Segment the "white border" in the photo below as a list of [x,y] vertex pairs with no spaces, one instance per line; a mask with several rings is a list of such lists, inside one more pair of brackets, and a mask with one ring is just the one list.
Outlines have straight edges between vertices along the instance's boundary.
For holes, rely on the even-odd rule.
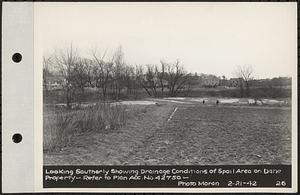
[[[3,2],[2,7],[2,182],[3,192],[32,192],[34,188],[33,174],[30,174],[30,170],[34,170],[34,166],[33,162],[34,158],[34,144],[33,140],[34,136],[33,106],[34,102],[33,97],[33,86],[34,82],[33,75],[33,60],[34,56],[33,49],[33,3],[21,3]],[[22,133],[23,139],[18,145],[12,141],[12,135],[15,133]],[[14,63],[11,56],[16,52],[21,53],[23,57],[21,63]]]
[[[2,180],[3,192],[109,192],[191,192],[195,193],[204,192],[215,192],[219,193],[226,192],[273,192],[277,193],[288,192],[297,192],[297,187],[297,106],[297,32],[295,32],[295,60],[294,73],[292,81],[292,154],[292,188],[51,188],[43,189],[42,184],[43,180],[42,169],[43,166],[42,135],[43,120],[42,113],[43,106],[42,101],[42,55],[43,47],[41,44],[42,34],[39,33],[39,18],[36,10],[41,2],[30,3],[10,2],[3,2],[3,39],[2,46],[3,52],[2,59],[2,87],[3,87],[2,104],[2,125],[3,131],[2,140],[3,146],[2,151],[3,163],[2,167],[3,173]],[[24,138],[23,142],[19,144],[12,143],[11,137],[15,129],[22,133]],[[11,55],[16,50],[23,54],[23,61],[18,64],[11,62]],[[297,2],[290,2],[295,8],[295,13],[297,13]],[[186,1],[185,5],[191,5],[199,3],[187,3]],[[104,5],[113,4],[115,3],[102,3]],[[122,5],[133,4],[123,2]],[[297,20],[295,20],[295,28],[297,25]],[[160,3],[150,3],[153,5]],[[28,138],[33,138],[30,142]],[[144,3],[134,3],[137,4],[146,4]],[[34,133],[32,130],[34,126]]]

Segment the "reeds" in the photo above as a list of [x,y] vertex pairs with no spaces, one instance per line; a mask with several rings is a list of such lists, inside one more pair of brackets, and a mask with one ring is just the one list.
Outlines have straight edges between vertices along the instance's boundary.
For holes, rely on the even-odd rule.
[[72,138],[77,134],[86,132],[91,131],[108,131],[117,129],[126,123],[127,119],[127,115],[125,113],[125,109],[126,109],[124,105],[115,105],[100,103],[94,106],[82,109],[71,110],[63,109],[57,109],[49,113],[44,113],[44,141],[44,150],[59,150],[63,147],[68,145],[72,142]]

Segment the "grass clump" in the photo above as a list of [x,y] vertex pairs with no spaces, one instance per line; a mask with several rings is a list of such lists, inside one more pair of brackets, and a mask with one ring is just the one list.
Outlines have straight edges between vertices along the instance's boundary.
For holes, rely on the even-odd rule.
[[43,140],[44,150],[56,151],[70,144],[72,137],[78,134],[91,131],[98,131],[102,132],[117,129],[122,126],[126,123],[127,119],[125,112],[125,106],[121,105],[102,104],[98,104],[94,106],[82,109],[70,110],[63,108],[56,108],[52,110],[48,109],[45,109],[43,120],[44,136]]

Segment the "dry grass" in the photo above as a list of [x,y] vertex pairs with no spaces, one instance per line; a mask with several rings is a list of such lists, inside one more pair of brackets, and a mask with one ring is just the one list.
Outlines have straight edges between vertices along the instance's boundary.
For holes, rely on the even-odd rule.
[[130,164],[129,158],[130,159],[135,156],[136,150],[145,150],[149,139],[157,134],[155,133],[159,131],[166,121],[169,115],[174,109],[173,105],[165,104],[160,106],[154,105],[131,105],[127,106],[125,111],[126,115],[126,124],[119,128],[118,130],[108,131],[108,133],[103,133],[103,131],[84,132],[73,137],[71,143],[67,146],[58,151],[44,151],[44,157],[43,159],[44,165],[120,165]]
[[[291,164],[291,110],[287,108],[275,107],[248,107],[214,106],[192,106],[184,105],[179,107],[176,113],[161,136],[155,140],[153,151],[157,150],[159,155],[143,154],[157,160],[161,157],[160,164],[193,164],[205,165],[228,164]],[[167,139],[168,144],[165,143]]]
[[[53,152],[49,151],[44,152],[44,164],[51,165],[156,165],[190,165],[249,164],[291,164],[291,109],[287,107],[241,106],[194,104],[189,105],[181,104],[162,103],[160,106],[154,105],[131,105],[126,108],[126,125],[110,133],[103,133],[104,130],[87,132],[74,137],[69,145],[62,150]],[[171,121],[167,121],[175,106],[178,108]]]
[[108,131],[116,129],[120,127],[126,123],[127,118],[125,114],[126,106],[116,105],[102,104],[98,104],[92,107],[81,109],[73,110],[69,110],[60,108],[53,109],[55,110],[46,109],[44,116],[44,150],[56,151],[69,144],[70,144],[72,138],[78,134],[85,132],[100,131]]

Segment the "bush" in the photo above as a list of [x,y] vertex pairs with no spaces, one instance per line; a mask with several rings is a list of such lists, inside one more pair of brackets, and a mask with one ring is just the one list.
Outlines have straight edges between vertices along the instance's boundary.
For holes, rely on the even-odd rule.
[[70,144],[72,138],[77,134],[90,131],[107,131],[117,129],[126,123],[127,118],[125,114],[125,107],[120,105],[98,104],[92,107],[81,109],[74,110],[60,109],[57,108],[49,113],[44,114],[44,150],[57,150]]
[[291,96],[291,92],[292,92],[290,88],[255,88],[250,90],[251,97],[256,98],[290,98]]

